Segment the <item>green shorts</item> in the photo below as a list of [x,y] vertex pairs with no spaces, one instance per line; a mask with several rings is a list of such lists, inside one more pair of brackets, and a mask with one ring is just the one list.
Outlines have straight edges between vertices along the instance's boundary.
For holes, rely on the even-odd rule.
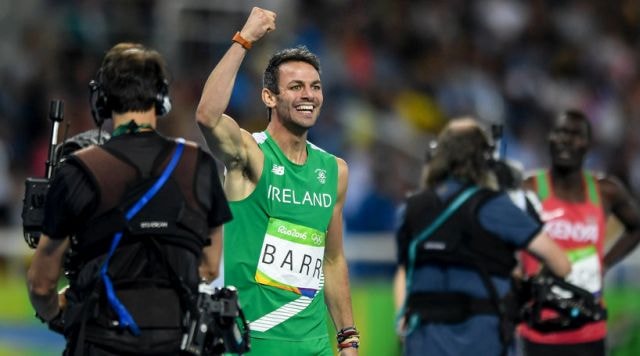
[[308,356],[333,356],[334,354],[328,338],[322,338],[300,341],[292,341],[265,339],[251,338],[251,351],[246,354],[253,356],[289,356],[293,355]]

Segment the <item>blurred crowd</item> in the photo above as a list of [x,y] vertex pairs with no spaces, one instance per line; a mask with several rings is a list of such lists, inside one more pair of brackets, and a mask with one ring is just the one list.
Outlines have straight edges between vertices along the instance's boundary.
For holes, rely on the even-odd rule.
[[[318,125],[310,131],[311,142],[346,159],[350,169],[350,184],[345,212],[348,232],[393,231],[397,208],[406,194],[417,186],[428,143],[451,117],[471,115],[488,124],[503,124],[507,158],[521,162],[526,171],[546,165],[545,133],[554,113],[572,107],[586,112],[594,126],[595,144],[586,166],[618,175],[637,194],[640,184],[640,112],[640,3],[636,0],[585,1],[575,0],[310,0],[300,1],[268,0],[258,4],[278,12],[278,29],[250,51],[241,71],[230,106],[231,113],[245,127],[260,130],[266,126],[266,111],[259,98],[262,76],[267,56],[280,47],[304,44],[320,56],[325,101]],[[50,137],[49,100],[65,100],[65,118],[59,134],[67,137],[93,127],[88,104],[87,82],[93,77],[106,50],[119,41],[140,42],[159,50],[168,60],[174,111],[159,125],[163,133],[200,140],[193,118],[201,89],[210,70],[230,44],[230,39],[257,1],[196,0],[20,0],[0,4],[0,219],[3,224],[19,224],[25,176],[43,176]]]

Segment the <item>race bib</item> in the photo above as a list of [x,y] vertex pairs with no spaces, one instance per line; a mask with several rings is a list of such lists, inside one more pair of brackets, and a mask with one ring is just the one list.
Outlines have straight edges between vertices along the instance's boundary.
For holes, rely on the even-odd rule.
[[[602,289],[602,279],[600,259],[599,259],[595,245],[582,248],[566,251],[572,267],[570,274],[566,277],[566,281],[581,288],[586,290],[595,295],[599,295]],[[562,296],[562,292],[558,293]]]
[[258,283],[279,288],[312,298],[320,289],[323,276],[322,268],[326,234],[321,231],[274,218],[270,218],[258,261],[255,279]]

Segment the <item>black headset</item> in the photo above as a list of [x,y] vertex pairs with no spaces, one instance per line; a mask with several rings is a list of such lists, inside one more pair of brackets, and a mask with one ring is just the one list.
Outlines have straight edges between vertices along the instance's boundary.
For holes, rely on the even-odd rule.
[[[100,68],[95,79],[91,80],[89,83],[89,95],[91,112],[95,123],[100,128],[104,122],[104,120],[111,119],[112,115],[112,109],[109,103],[108,96],[104,89],[102,82],[102,68]],[[168,81],[163,78],[159,86],[155,101],[155,107],[157,116],[163,116],[169,113],[172,107],[171,101],[169,95],[169,88]]]

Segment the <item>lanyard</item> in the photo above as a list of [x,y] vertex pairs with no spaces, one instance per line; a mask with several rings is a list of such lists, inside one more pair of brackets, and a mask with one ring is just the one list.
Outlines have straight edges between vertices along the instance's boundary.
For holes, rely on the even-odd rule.
[[[119,326],[122,328],[129,328],[133,335],[139,336],[140,330],[133,318],[118,298],[115,293],[111,280],[108,275],[108,266],[109,262],[120,242],[123,235],[122,231],[115,233],[107,256],[100,270],[100,275],[104,283],[108,301],[112,308],[118,315]],[[125,214],[126,220],[129,221],[138,213],[163,186],[177,165],[183,152],[185,140],[178,137],[176,149],[169,163],[157,181],[153,185]]]

